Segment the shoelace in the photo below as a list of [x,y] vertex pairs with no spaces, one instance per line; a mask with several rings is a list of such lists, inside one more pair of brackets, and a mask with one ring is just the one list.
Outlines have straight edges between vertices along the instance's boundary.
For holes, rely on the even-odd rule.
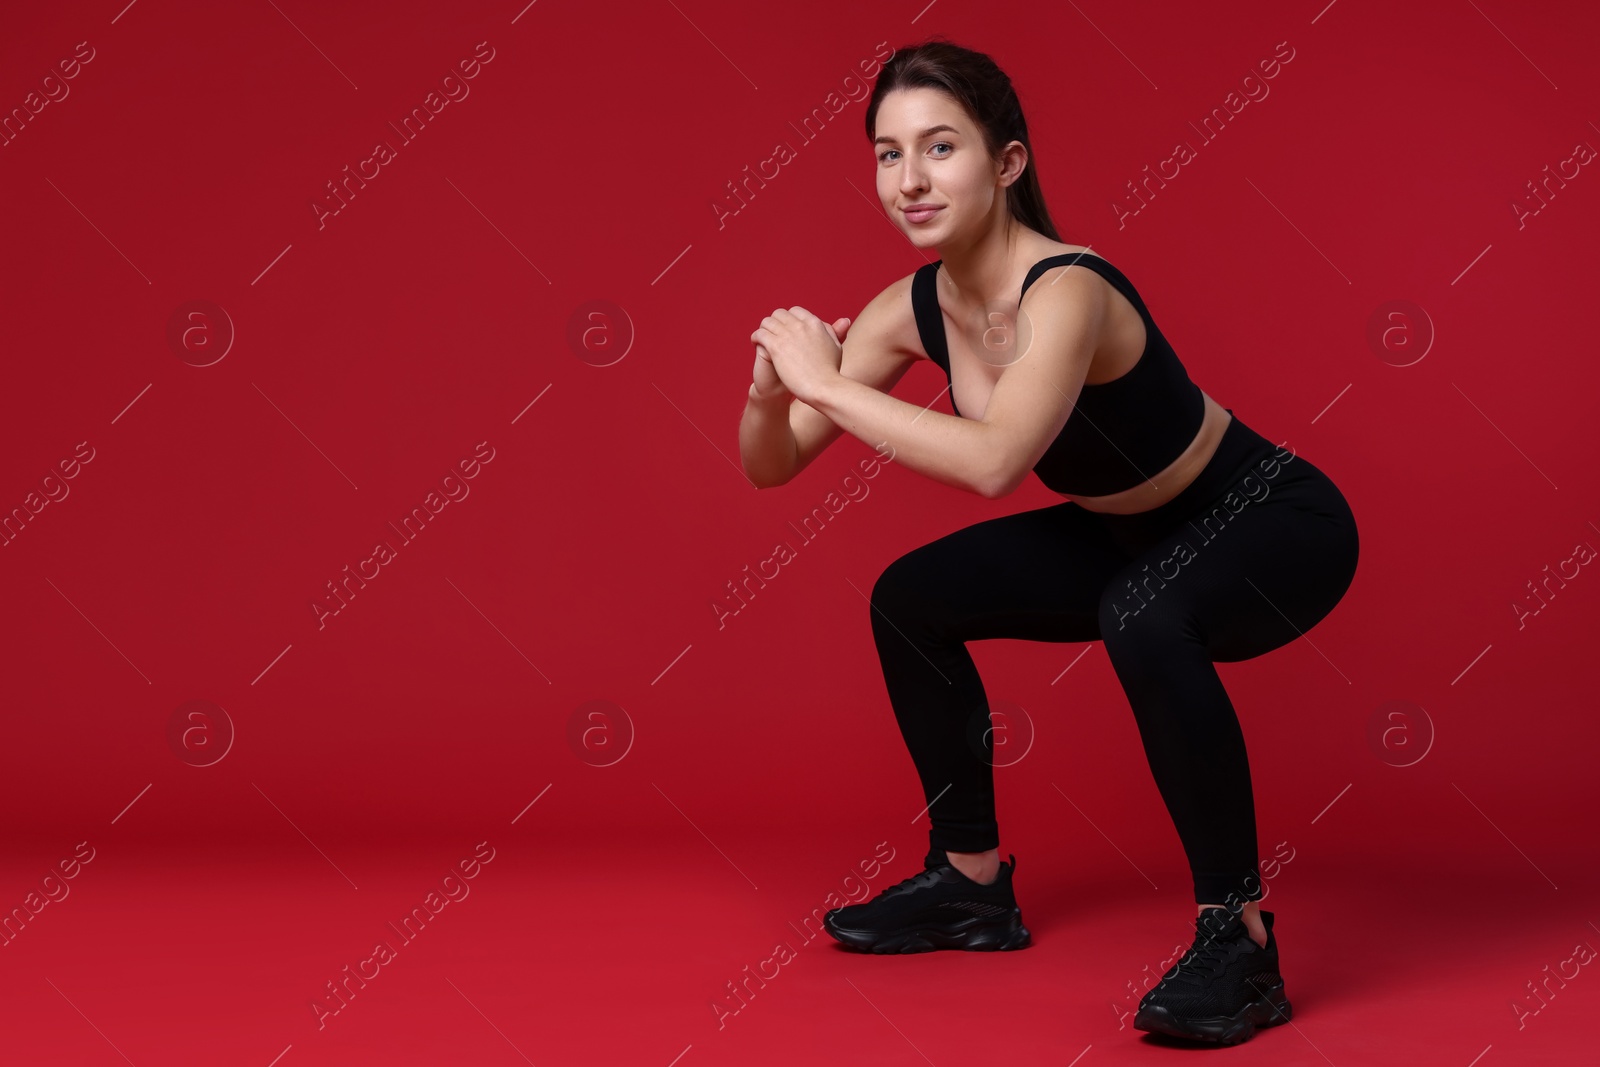
[[1200,926],[1198,918],[1195,942],[1178,962],[1174,979],[1189,977],[1199,979],[1215,976],[1221,973],[1231,955],[1231,948],[1236,938],[1223,939],[1208,935]]
[[885,897],[909,892],[915,889],[933,885],[941,880],[940,868],[928,868],[900,882],[884,891]]

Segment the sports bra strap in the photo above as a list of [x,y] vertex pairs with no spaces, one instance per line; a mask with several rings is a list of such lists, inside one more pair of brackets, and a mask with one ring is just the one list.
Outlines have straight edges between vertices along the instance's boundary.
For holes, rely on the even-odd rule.
[[914,276],[912,290],[912,303],[918,331],[925,351],[937,366],[949,373],[949,361],[947,343],[936,288],[936,271],[942,260],[919,267]]
[[1043,259],[1030,268],[1022,287],[1021,294],[1025,294],[1030,285],[1045,272],[1058,266],[1080,264],[1089,268],[1102,276],[1132,304],[1149,326],[1151,317],[1142,299],[1126,276],[1110,262],[1094,254],[1085,252],[1061,254]]

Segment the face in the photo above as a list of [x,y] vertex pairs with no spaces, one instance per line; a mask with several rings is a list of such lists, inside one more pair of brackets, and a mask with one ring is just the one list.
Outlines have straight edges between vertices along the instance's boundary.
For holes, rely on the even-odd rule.
[[[876,182],[880,202],[897,227],[919,248],[959,243],[963,235],[976,235],[1005,220],[1005,188],[1020,175],[1027,153],[1018,141],[1011,141],[999,162],[988,156],[980,129],[952,97],[934,88],[894,90],[883,98],[876,116]],[[931,204],[932,212],[906,212],[915,204]]]

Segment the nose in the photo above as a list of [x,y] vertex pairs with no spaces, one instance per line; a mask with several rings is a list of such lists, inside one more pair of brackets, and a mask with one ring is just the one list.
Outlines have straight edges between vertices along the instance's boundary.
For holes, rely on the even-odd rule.
[[902,177],[900,188],[902,194],[908,197],[926,190],[927,186],[921,163],[909,159],[902,165]]

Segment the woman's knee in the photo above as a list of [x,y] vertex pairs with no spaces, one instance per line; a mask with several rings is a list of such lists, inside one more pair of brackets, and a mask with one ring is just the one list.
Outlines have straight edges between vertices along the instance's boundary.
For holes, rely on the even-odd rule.
[[926,613],[932,606],[932,595],[936,590],[935,571],[928,546],[923,546],[904,554],[889,564],[881,573],[875,582],[870,595],[870,604],[875,621],[883,616],[896,620]]

